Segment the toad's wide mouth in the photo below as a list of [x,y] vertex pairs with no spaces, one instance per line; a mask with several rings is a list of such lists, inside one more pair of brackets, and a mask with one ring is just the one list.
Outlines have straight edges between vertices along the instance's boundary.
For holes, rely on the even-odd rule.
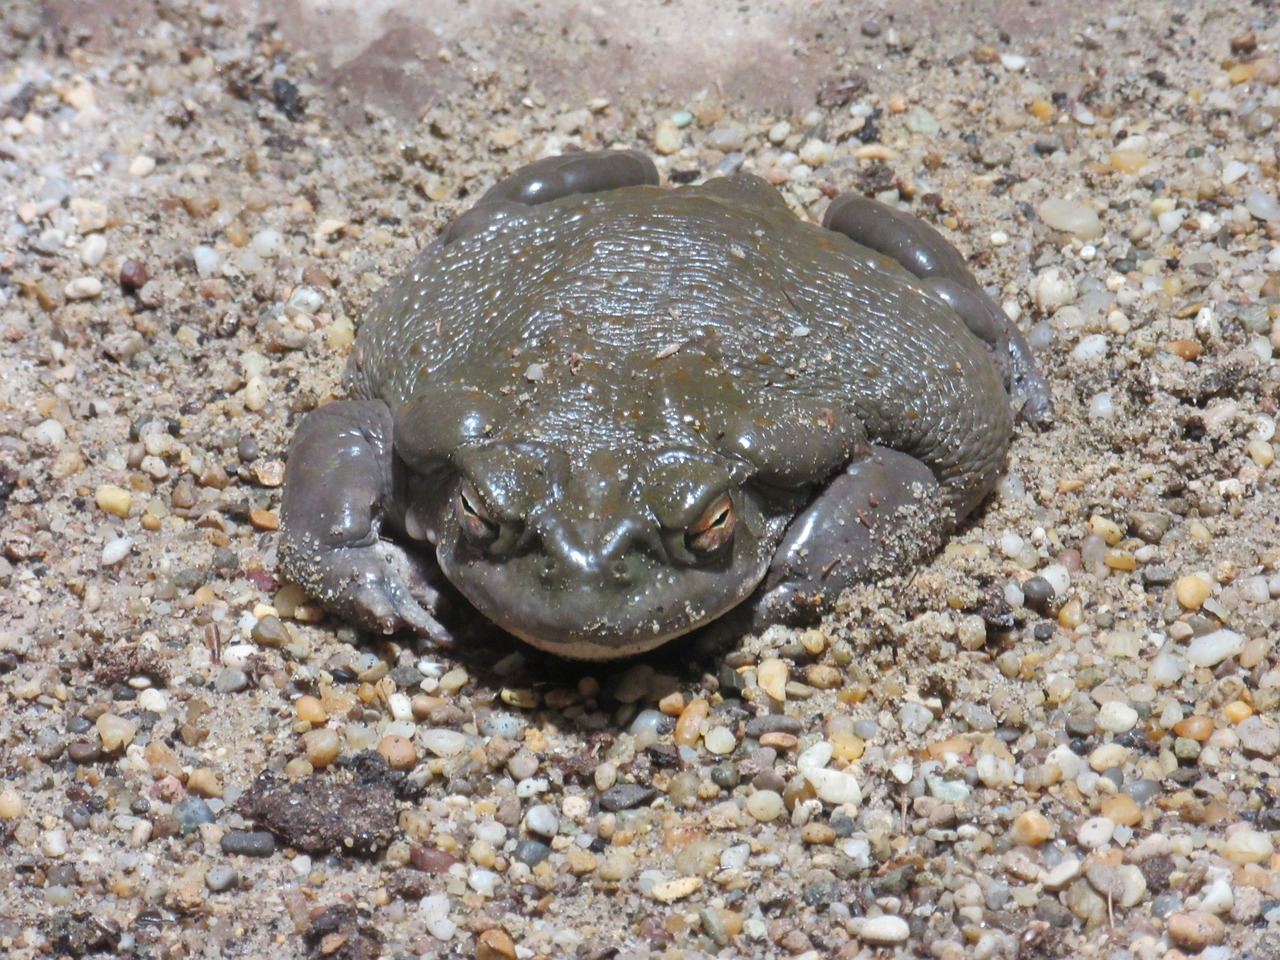
[[532,565],[476,563],[451,564],[441,557],[441,567],[451,582],[476,609],[503,629],[536,648],[569,659],[604,661],[645,653],[717,619],[747,598],[763,579],[768,562],[750,564],[750,569],[707,570],[683,569],[655,571],[642,589],[608,584],[594,578],[566,585],[547,585],[534,575]]

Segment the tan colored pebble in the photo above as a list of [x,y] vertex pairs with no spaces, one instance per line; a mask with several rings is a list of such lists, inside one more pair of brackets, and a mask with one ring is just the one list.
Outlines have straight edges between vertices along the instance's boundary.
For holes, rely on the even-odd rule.
[[1044,844],[1052,835],[1052,828],[1050,823],[1044,815],[1035,810],[1027,810],[1014,818],[1010,828],[1009,837],[1010,841],[1016,845],[1038,847]]
[[25,804],[20,794],[11,787],[0,791],[0,820],[13,820],[22,816],[25,811]]
[[131,495],[129,491],[119,486],[112,484],[104,484],[95,489],[95,502],[100,509],[109,514],[119,517],[128,517],[131,505]]
[[306,695],[293,701],[293,711],[301,721],[313,724],[323,723],[329,719],[329,714],[316,696]]
[[206,767],[199,767],[192,771],[187,780],[186,787],[189,792],[201,797],[221,798],[223,794],[223,786],[220,779],[214,771]]
[[836,667],[826,664],[812,664],[805,669],[805,682],[816,689],[823,690],[837,689],[843,681],[843,672]]
[[477,943],[474,956],[476,960],[514,960],[516,953],[515,945],[511,937],[504,929],[494,927],[483,931],[477,938]]
[[1173,913],[1166,920],[1166,928],[1170,938],[1177,945],[1196,952],[1200,952],[1209,946],[1220,943],[1224,939],[1226,931],[1224,923],[1216,916],[1205,911],[1191,911],[1184,913]]
[[1111,166],[1120,173],[1136,173],[1141,171],[1149,161],[1146,154],[1138,150],[1126,149],[1118,149],[1111,152],[1109,158]]
[[774,790],[757,790],[748,797],[746,803],[746,812],[754,819],[759,822],[768,822],[778,817],[784,810],[783,797]]
[[1128,761],[1131,753],[1130,749],[1118,743],[1103,743],[1089,755],[1089,766],[1097,773],[1115,767],[1121,766]]
[[1240,700],[1236,700],[1226,705],[1223,709],[1224,714],[1230,723],[1235,724],[1239,723],[1253,714],[1253,708],[1247,703]]
[[387,735],[378,743],[377,750],[393,770],[409,770],[417,763],[417,755],[413,743],[408,738],[397,735]]
[[280,523],[278,515],[274,511],[258,508],[249,508],[248,517],[253,527],[260,530],[269,531],[279,530]]
[[819,629],[810,629],[803,631],[800,635],[800,643],[811,656],[818,656],[825,650],[828,643],[828,639],[824,633]]
[[454,668],[445,673],[438,681],[438,688],[440,692],[450,695],[458,692],[470,682],[469,674],[463,668]]
[[1048,120],[1054,116],[1055,109],[1050,101],[1043,98],[1037,98],[1032,100],[1028,107],[1029,112],[1039,120],[1043,122]]
[[315,768],[324,768],[330,765],[339,755],[341,748],[341,739],[336,731],[325,728],[320,728],[303,733],[302,739],[307,761]]
[[801,838],[803,842],[813,845],[828,845],[832,843],[836,836],[834,829],[824,822],[812,821],[801,827]]
[[1273,445],[1269,441],[1254,439],[1247,444],[1246,449],[1249,455],[1258,466],[1265,468],[1271,465],[1275,458]]
[[105,713],[97,718],[95,725],[105,750],[111,752],[128,747],[137,732],[137,725],[131,721],[109,713]]
[[281,486],[284,482],[285,466],[281,460],[267,460],[265,461],[255,461],[251,469],[257,483],[264,487],[273,488]]
[[1073,597],[1064,604],[1060,610],[1057,618],[1060,625],[1067,629],[1074,629],[1083,623],[1084,617],[1083,604],[1079,598]]
[[769,658],[762,661],[757,670],[757,680],[760,687],[773,699],[780,702],[786,700],[786,686],[789,679],[789,668],[783,660],[776,658]]
[[1184,609],[1193,610],[1199,609],[1211,594],[1212,585],[1207,578],[1199,574],[1191,574],[1179,578],[1175,583],[1175,595],[1179,603]]
[[566,863],[570,871],[576,876],[580,876],[596,871],[598,864],[597,858],[591,852],[572,845],[566,855]]
[[678,717],[684,709],[686,704],[683,694],[679,691],[675,691],[661,698],[658,703],[658,708],[664,715]]
[[675,726],[674,737],[676,743],[683,746],[691,746],[697,743],[701,735],[701,726],[709,713],[709,703],[705,699],[696,698],[685,707],[680,714]]
[[654,885],[652,892],[653,898],[664,903],[672,903],[690,896],[703,887],[703,881],[701,877],[693,876],[687,876]]
[[1123,571],[1133,571],[1136,567],[1136,559],[1134,554],[1130,551],[1118,549],[1109,549],[1104,553],[1103,562],[1108,568]]
[[849,762],[855,761],[862,757],[865,751],[866,745],[863,739],[850,731],[836,731],[829,739],[833,748],[833,759]]
[[1174,735],[1203,743],[1208,740],[1214,729],[1213,719],[1201,713],[1184,718],[1176,723],[1173,728]]
[[798,739],[795,735],[778,731],[762,734],[759,738],[759,743],[764,747],[770,747],[780,751],[790,751],[795,749],[798,743]]
[[1121,793],[1110,796],[1104,799],[1100,806],[1100,814],[1116,824],[1131,826],[1138,824],[1142,818],[1142,814],[1135,800],[1126,794]]

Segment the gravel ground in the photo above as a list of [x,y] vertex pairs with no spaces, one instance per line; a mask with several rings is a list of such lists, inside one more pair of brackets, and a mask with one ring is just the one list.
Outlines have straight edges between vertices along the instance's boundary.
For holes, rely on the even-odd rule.
[[[1048,8],[983,2],[943,20],[925,7],[853,15],[837,3],[710,8],[740,33],[698,29],[681,70],[683,4],[639,3],[614,37],[597,8],[559,28],[562,5],[500,19],[481,3],[358,54],[334,50],[346,13],[311,21],[309,4],[9,3],[0,7],[0,945],[5,957],[664,957],[1280,957],[1280,650],[1280,467],[1273,461],[1280,374],[1280,26],[1274,4],[1145,2]],[[277,579],[275,536],[284,451],[297,419],[335,389],[356,320],[376,290],[473,197],[523,162],[550,153],[618,144],[651,148],[668,178],[684,182],[738,167],[767,176],[806,217],[846,189],[898,200],[951,237],[1036,344],[1059,404],[1054,429],[1020,434],[1001,490],[932,562],[902,578],[852,591],[820,628],[745,637],[727,652],[678,643],[637,663],[567,666],[485,630],[459,655],[362,641]]]

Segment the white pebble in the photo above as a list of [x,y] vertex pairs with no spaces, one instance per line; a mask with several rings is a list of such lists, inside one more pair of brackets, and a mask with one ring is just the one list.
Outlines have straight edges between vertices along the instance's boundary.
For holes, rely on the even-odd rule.
[[101,262],[105,255],[107,248],[107,239],[102,233],[94,233],[86,236],[80,247],[79,256],[82,264],[89,267],[95,267]]
[[1249,169],[1247,165],[1236,160],[1230,160],[1223,166],[1222,179],[1223,184],[1229,186],[1242,178],[1247,174]]
[[731,870],[739,870],[746,866],[749,858],[751,849],[749,844],[739,843],[726,848],[721,854],[720,863],[722,869]]
[[1128,704],[1118,701],[1108,701],[1102,705],[1097,715],[1096,724],[1102,730],[1115,734],[1123,733],[1133,729],[1139,719],[1138,712]]
[[414,716],[410,698],[402,692],[394,692],[386,699],[390,713],[395,720],[413,722]]
[[1078,362],[1084,362],[1106,356],[1107,349],[1107,339],[1105,335],[1099,334],[1092,334],[1082,338],[1072,352],[1072,359]]
[[86,300],[95,298],[101,294],[104,288],[102,281],[95,277],[78,277],[69,282],[64,289],[64,293],[69,300]]
[[717,755],[726,755],[733,752],[737,745],[737,741],[732,731],[724,727],[715,727],[708,731],[704,738],[704,744],[708,752]]
[[1185,211],[1176,209],[1161,213],[1157,218],[1158,225],[1162,232],[1166,234],[1171,234],[1177,231],[1185,218]]
[[167,710],[167,700],[163,692],[152,687],[142,690],[137,699],[138,706],[142,709],[153,713],[162,714]]
[[61,445],[66,439],[66,431],[60,422],[55,419],[50,418],[43,421],[34,428],[29,435],[31,442],[38,446],[53,447]]
[[1082,871],[1082,865],[1080,860],[1073,856],[1068,856],[1047,872],[1042,881],[1044,889],[1055,892],[1066,887],[1077,879]]
[[[1036,207],[1036,212],[1045,223],[1053,229],[1078,237],[1082,240],[1097,240],[1103,235],[1103,229],[1096,210],[1091,206],[1082,203],[1061,198],[1049,198]],[[1058,268],[1050,268],[1050,272]]]
[[1115,408],[1113,394],[1109,391],[1103,391],[1091,396],[1089,406],[1089,418],[1095,420],[1111,420],[1115,415]]
[[1022,71],[1025,67],[1027,63],[1027,57],[1018,54],[1006,53],[1000,55],[1000,60],[1003,67],[1010,72],[1015,72]]
[[281,253],[284,241],[284,237],[279,231],[268,228],[260,231],[254,235],[250,242],[250,249],[259,256],[265,259],[273,258]]
[[222,263],[222,256],[214,247],[207,245],[197,245],[191,253],[197,274],[203,279],[215,276],[219,273]]
[[1014,765],[1008,760],[991,753],[979,757],[976,763],[976,770],[978,777],[984,785],[990,788],[997,789],[1008,787],[1013,784],[1015,775]]
[[132,176],[140,178],[148,176],[155,170],[156,162],[154,158],[141,154],[134,157],[131,161],[129,165],[128,171]]
[[1038,309],[1045,314],[1050,314],[1074,300],[1077,295],[1077,287],[1074,281],[1058,267],[1050,267],[1037,276],[1033,282],[1032,291]]
[[860,787],[855,775],[847,771],[827,769],[810,770],[804,774],[806,778],[814,788],[819,798],[825,802],[837,806],[847,803],[856,806],[860,805],[862,797]]
[[1064,599],[1070,586],[1070,573],[1065,566],[1058,564],[1048,564],[1038,572],[1038,575],[1048,582],[1053,589],[1057,599]]
[[475,892],[487,897],[492,897],[497,884],[500,879],[498,873],[485,869],[475,869],[468,875],[468,884]]
[[906,941],[911,933],[908,923],[900,917],[887,914],[865,920],[857,930],[857,934],[863,942],[884,945],[900,944]]
[[818,139],[809,139],[802,144],[799,151],[799,157],[805,163],[814,168],[819,167],[828,162],[832,155],[832,148],[830,144]]
[[1244,648],[1245,638],[1237,632],[1226,629],[1219,629],[1193,639],[1186,649],[1186,659],[1191,665],[1199,667],[1209,667],[1214,666],[1231,657],[1237,656]]
[[530,808],[525,818],[525,828],[529,833],[548,838],[556,836],[559,826],[559,818],[555,808],[548,804],[539,804]]
[[799,755],[796,760],[797,767],[801,773],[806,775],[810,772],[824,768],[834,756],[834,745],[827,741],[818,741]]
[[1264,414],[1259,414],[1254,421],[1254,428],[1250,431],[1249,438],[1265,441],[1269,441],[1275,437],[1276,431],[1276,423],[1275,419]]
[[101,562],[102,566],[111,566],[123,560],[128,554],[134,542],[132,537],[119,537],[107,542],[102,551]]
[[1152,683],[1158,685],[1170,685],[1178,682],[1185,674],[1188,666],[1186,658],[1171,647],[1165,647],[1156,655],[1151,664],[1149,675]]
[[1252,188],[1245,193],[1245,209],[1254,217],[1269,223],[1280,221],[1280,205],[1275,198],[1258,188]]
[[1220,875],[1206,886],[1201,894],[1200,909],[1213,914],[1220,914],[1227,913],[1235,903],[1232,888],[1228,879]]
[[1045,758],[1046,765],[1051,764],[1055,765],[1061,770],[1064,780],[1075,780],[1081,772],[1083,763],[1082,758],[1077,754],[1066,744],[1061,744],[1050,751]]
[[999,543],[1001,551],[1007,558],[1014,558],[1022,551],[1025,541],[1022,537],[1015,533],[1011,532],[1007,532],[1000,537]]
[[1114,833],[1115,825],[1113,821],[1105,817],[1093,817],[1081,823],[1077,831],[1077,841],[1084,847],[1088,849],[1097,849],[1104,846],[1110,842]]
[[433,728],[422,732],[419,741],[424,749],[433,754],[440,757],[455,756],[462,753],[467,747],[468,743],[467,736],[459,732],[447,729]]

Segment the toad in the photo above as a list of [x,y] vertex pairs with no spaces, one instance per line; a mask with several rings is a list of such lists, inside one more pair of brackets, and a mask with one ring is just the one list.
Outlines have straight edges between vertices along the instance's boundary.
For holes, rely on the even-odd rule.
[[797,219],[773,186],[741,173],[689,187],[663,188],[652,160],[635,151],[603,151],[537,160],[498,184],[444,230],[384,292],[360,325],[347,370],[349,397],[308,413],[291,443],[282,510],[282,568],[333,613],[378,634],[408,629],[445,644],[454,638],[437,617],[449,586],[495,624],[535,646],[570,658],[605,659],[641,653],[729,614],[751,630],[822,611],[850,584],[910,568],[980,504],[1001,476],[1019,405],[1025,420],[1042,423],[1051,416],[1049,392],[1022,335],[978,284],[959,253],[935,230],[908,214],[857,195],[838,196],[820,226]]

